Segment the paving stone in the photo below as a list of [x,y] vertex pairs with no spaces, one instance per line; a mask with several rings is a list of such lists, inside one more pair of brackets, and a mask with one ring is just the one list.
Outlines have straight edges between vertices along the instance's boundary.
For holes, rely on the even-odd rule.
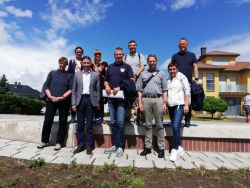
[[[162,169],[167,168],[167,163],[165,159],[161,158],[162,159],[158,159],[153,161],[156,168]],[[175,167],[175,166],[171,163],[173,166],[174,169]]]
[[11,142],[14,140],[4,139],[0,139],[0,144],[2,143],[6,143]]
[[194,152],[186,151],[187,154],[191,157],[202,157],[206,156],[204,153],[200,152]]
[[41,148],[38,152],[37,150],[37,153],[49,155],[53,155],[52,156],[58,153],[59,153],[59,151],[55,151],[53,146],[48,146],[50,147],[46,147],[42,149]]
[[127,167],[135,165],[132,163],[134,163],[133,160],[130,160],[118,158],[116,160],[115,158],[114,164],[118,166],[119,167]]
[[204,161],[199,157],[187,157],[186,155],[185,159],[183,156],[181,156],[177,159],[180,160],[178,159],[182,159],[187,162],[202,162],[200,163],[204,162],[206,161]]
[[92,156],[94,155],[87,155],[86,152],[81,152],[79,153],[78,153],[72,156],[76,157],[74,158],[78,158],[81,159],[79,158],[85,159],[86,159],[86,160],[91,158],[96,159]]
[[212,170],[214,170],[218,168],[210,162],[194,162],[194,163],[197,168],[201,168],[199,167],[203,166],[207,169]]
[[3,148],[5,149],[0,150],[0,156],[10,157],[15,154],[19,153],[21,152],[15,149]]
[[145,160],[141,159],[137,159],[135,160],[134,161],[134,166],[140,168],[154,168],[154,164],[152,160]]
[[71,163],[75,158],[76,157],[72,157],[66,156],[68,157],[64,156],[59,156],[57,157],[51,161],[51,163],[60,164],[71,164]]
[[239,157],[233,152],[227,153],[219,152],[221,153],[218,153],[226,158],[234,158]]
[[202,153],[208,157],[215,157],[222,156],[217,152],[204,152]]
[[93,164],[93,163],[95,159],[94,158],[90,158],[76,157],[75,160],[77,164],[84,164],[89,165]]
[[1,149],[10,145],[9,143],[0,143],[0,149]]
[[125,153],[128,155],[132,155],[130,156],[134,155],[138,155],[139,153],[137,149],[125,149],[124,152]]
[[224,163],[223,162],[213,161],[215,162],[211,162],[218,168],[222,168],[222,167],[230,169],[238,169],[238,167],[234,165],[233,164],[228,162]]
[[97,153],[95,154],[93,154],[92,158],[100,159],[98,158],[103,159],[108,159],[110,156],[110,154],[104,154],[104,153],[102,154],[98,153],[100,154]]
[[26,143],[23,148],[23,149],[27,148],[41,150],[37,148],[38,144],[36,143]]
[[127,160],[128,159],[128,155],[124,153],[122,157],[117,158],[115,153],[112,153],[109,158],[110,159],[115,159],[113,160],[118,159],[122,159]]
[[241,153],[238,152],[234,154],[243,158],[250,158],[250,152],[245,153]]
[[183,161],[178,160],[174,162],[174,164],[176,167],[180,167],[186,169],[192,169],[197,167],[192,163],[194,162],[187,161],[183,162]]
[[45,153],[42,154],[38,153],[39,154],[30,160],[35,160],[39,158],[40,158],[44,159],[46,163],[50,163],[52,161],[59,156],[49,155]]
[[146,160],[146,157],[145,156],[141,156],[138,154],[136,155],[128,155],[128,159],[131,160]]
[[176,167],[173,162],[172,162],[168,160],[166,160],[165,164],[166,168],[175,169]]
[[95,154],[104,154],[105,148],[95,148],[92,152]]
[[222,161],[218,159],[220,158],[214,157],[199,157],[202,161],[207,162],[207,161],[212,162],[222,162]]
[[[146,159],[149,160],[155,160],[159,159],[158,156],[157,152],[155,155],[155,153],[151,153],[151,154],[146,155]],[[163,159],[164,159],[164,158],[163,157]]]
[[113,164],[114,160],[112,159],[106,159],[96,158],[94,161],[93,165],[99,165],[97,166],[102,165],[106,164],[105,163],[109,164]]
[[74,155],[72,151],[74,150],[71,148],[61,148],[63,149],[59,150],[59,152],[55,154],[58,156],[67,156],[65,157],[71,156],[72,157]]
[[237,162],[233,162],[231,163],[239,168],[250,168],[250,162],[248,163]]
[[16,158],[29,160],[33,158],[39,154],[35,152],[37,151],[27,151],[29,152],[25,151],[20,151],[22,152],[13,155],[10,157]]

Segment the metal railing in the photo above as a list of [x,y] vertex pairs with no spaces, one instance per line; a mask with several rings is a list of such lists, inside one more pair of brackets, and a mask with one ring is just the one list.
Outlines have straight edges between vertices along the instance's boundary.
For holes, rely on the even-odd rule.
[[245,84],[238,85],[232,84],[227,85],[225,84],[220,84],[219,87],[219,91],[222,92],[229,92],[233,93],[231,92],[240,93],[247,93],[247,85]]

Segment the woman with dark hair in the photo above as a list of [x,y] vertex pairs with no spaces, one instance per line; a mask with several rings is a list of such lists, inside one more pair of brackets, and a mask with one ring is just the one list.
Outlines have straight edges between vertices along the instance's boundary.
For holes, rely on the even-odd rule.
[[167,100],[169,115],[171,120],[171,124],[173,129],[173,143],[170,158],[170,160],[174,162],[177,159],[178,155],[182,155],[184,153],[184,149],[181,146],[181,140],[180,129],[183,116],[184,113],[188,113],[189,109],[190,90],[190,86],[188,80],[186,76],[180,72],[178,72],[178,66],[177,64],[173,62],[168,65],[168,69],[169,75],[167,86]]
[[71,99],[71,92],[73,80],[73,76],[65,71],[66,65],[67,67],[68,62],[67,58],[61,57],[58,62],[59,67],[58,70],[54,70],[49,73],[45,82],[44,87],[45,92],[46,96],[46,106],[45,117],[43,125],[41,143],[37,146],[40,150],[48,145],[52,126],[54,119],[55,114],[58,109],[59,113],[59,128],[57,136],[57,140],[56,145],[54,149],[59,151],[64,143],[64,140],[66,135],[67,127],[67,119],[70,107]]

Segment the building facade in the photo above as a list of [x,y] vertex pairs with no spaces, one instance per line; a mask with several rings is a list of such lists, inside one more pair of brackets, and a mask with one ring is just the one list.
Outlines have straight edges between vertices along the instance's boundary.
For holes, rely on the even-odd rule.
[[199,69],[199,80],[200,84],[202,84],[206,97],[210,96],[211,97],[221,98],[228,102],[228,109],[225,113],[225,115],[232,116],[236,116],[243,115],[243,111],[242,106],[244,97],[250,90],[250,62],[237,62],[236,58],[240,55],[236,53],[217,51],[206,52],[206,48],[201,48],[201,54],[198,65]]

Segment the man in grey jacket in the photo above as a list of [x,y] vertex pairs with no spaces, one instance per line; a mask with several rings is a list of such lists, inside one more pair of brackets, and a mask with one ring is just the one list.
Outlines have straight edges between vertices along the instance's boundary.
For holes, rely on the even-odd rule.
[[[82,62],[82,66],[83,70],[75,73],[74,78],[72,92],[72,110],[77,112],[77,143],[78,147],[73,153],[75,154],[87,149],[86,153],[90,155],[92,154],[93,144],[93,115],[94,107],[99,107],[100,93],[99,75],[95,72],[91,70],[91,60],[89,56],[84,56]],[[86,139],[85,137],[84,128],[86,124]]]

